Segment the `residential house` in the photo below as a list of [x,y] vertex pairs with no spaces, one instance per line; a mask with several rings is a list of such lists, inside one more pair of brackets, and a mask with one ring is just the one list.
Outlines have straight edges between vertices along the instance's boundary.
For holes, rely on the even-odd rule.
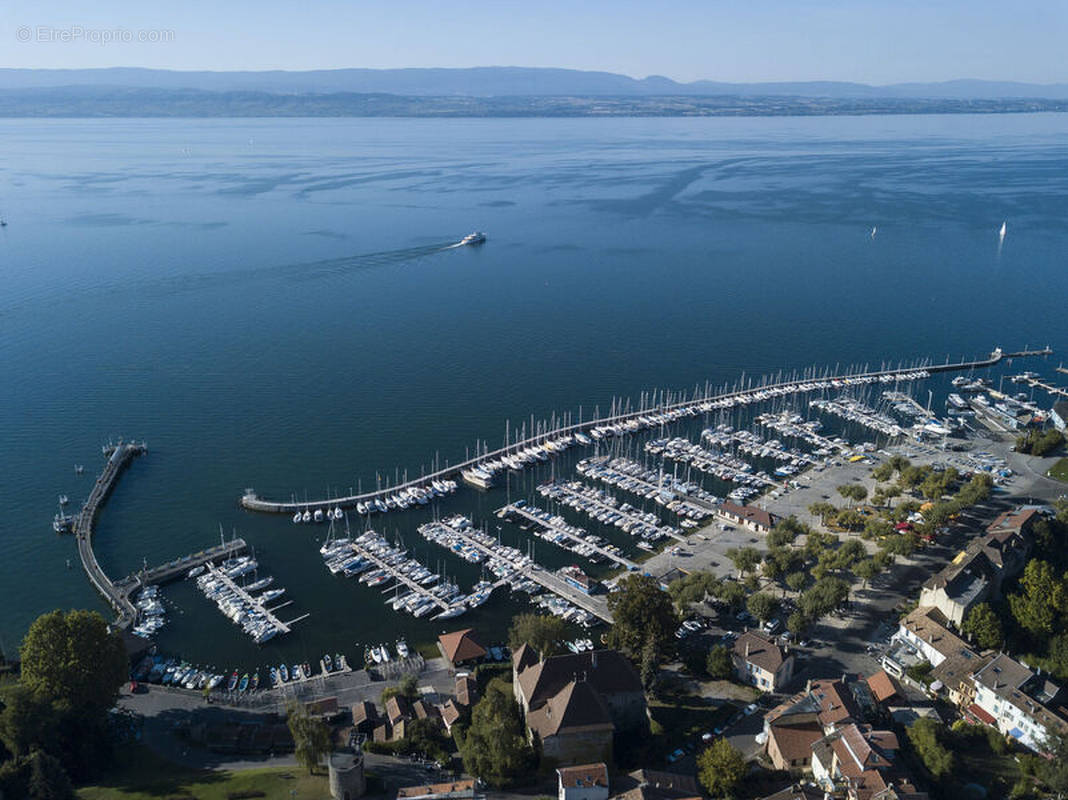
[[965,708],[969,716],[1013,737],[1023,745],[1038,752],[1044,751],[1047,728],[1068,733],[1068,720],[1051,709],[1061,692],[1059,687],[1006,654],[999,653],[973,675],[975,690],[974,702]]
[[880,670],[867,678],[868,685],[876,702],[880,704],[883,704],[901,695],[900,688],[894,679],[884,670]]
[[1068,429],[1068,400],[1058,399],[1054,404],[1051,413],[1050,418],[1055,428],[1063,433]]
[[926,798],[925,794],[917,791],[909,774],[897,758],[899,744],[896,735],[890,731],[873,730],[870,726],[847,723],[813,745],[812,770],[814,779],[827,791],[843,793],[850,800],[875,800],[879,798],[896,798],[914,800]]
[[777,691],[792,678],[795,658],[772,638],[758,631],[750,630],[739,636],[734,645],[733,659],[736,675],[740,681],[770,692]]
[[479,698],[478,685],[474,678],[467,674],[457,676],[455,683],[455,688],[456,704],[466,706],[473,706]]
[[780,790],[770,795],[766,795],[759,800],[825,800],[825,794],[824,790],[810,783],[795,783]]
[[765,715],[766,751],[775,768],[783,770],[804,771],[810,768],[813,744],[846,722],[862,721],[864,715],[853,691],[843,675],[843,680],[810,680],[806,688]]
[[630,773],[619,782],[630,787],[616,794],[612,800],[701,800],[702,794],[693,776],[645,769],[640,769]]
[[943,569],[924,583],[919,600],[919,605],[936,607],[959,629],[970,610],[977,604],[998,599],[1001,595],[1001,587],[1004,581],[1020,573],[1026,564],[1031,551],[1033,539],[1032,528],[1040,513],[1034,507],[1021,507],[1003,513],[988,526],[984,535],[974,540]]
[[487,650],[473,629],[468,628],[438,636],[438,646],[443,655],[453,668],[478,663],[486,656]]
[[447,732],[451,733],[451,727],[461,718],[461,713],[455,701],[451,698],[440,708],[440,715]]
[[530,738],[539,737],[543,754],[559,764],[609,761],[612,738],[617,731],[644,731],[647,725],[646,704],[643,687],[635,669],[625,657],[613,650],[599,650],[574,654],[565,654],[543,659],[527,644],[513,652],[513,692],[522,711]]
[[558,800],[606,800],[609,796],[609,782],[606,764],[602,762],[566,767],[557,769],[558,781]]
[[370,735],[379,723],[378,711],[374,703],[369,701],[363,701],[353,705],[352,709],[353,727],[361,733]]
[[[921,606],[915,609],[901,621],[895,638],[917,652],[920,658],[932,665],[928,690],[935,694],[944,694],[951,703],[962,707],[969,704],[973,691],[970,675],[984,664],[993,654],[978,652],[947,627],[948,620],[938,608]],[[905,668],[897,652],[898,648],[890,651],[883,657],[883,667],[891,674],[900,679],[905,675]]]
[[932,576],[923,584],[919,600],[920,606],[937,608],[946,618],[959,628],[971,608],[992,598],[994,591],[996,570],[981,549],[970,548],[959,553],[944,569]]

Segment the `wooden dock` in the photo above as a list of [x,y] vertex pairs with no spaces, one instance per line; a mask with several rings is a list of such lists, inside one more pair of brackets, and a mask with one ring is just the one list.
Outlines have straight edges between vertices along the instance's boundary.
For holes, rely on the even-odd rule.
[[[449,608],[449,603],[436,595],[427,588],[402,573],[395,567],[361,544],[357,541],[353,541],[350,546],[360,556],[374,563],[376,567],[389,573],[396,582],[405,586],[412,592],[429,599],[443,611]],[[394,587],[390,586],[387,592]]]
[[284,622],[275,616],[273,612],[246,591],[231,578],[213,564],[207,564],[207,571],[231,590],[244,602],[261,610],[266,618],[275,628],[279,634],[287,634],[291,632],[291,625],[309,615],[305,615],[289,622]]
[[488,546],[466,532],[447,526],[443,526],[452,535],[491,558],[504,562],[524,577],[532,580],[551,592],[604,621],[611,623],[612,617],[604,597],[587,595],[567,583],[563,578],[535,563],[528,563],[510,558],[498,549]]
[[[540,527],[559,534],[572,543],[589,547],[602,556],[629,570],[634,570],[639,567],[636,563],[614,551],[592,543],[574,533],[566,528],[544,519],[535,514],[528,508],[514,504],[508,504],[497,511],[499,516],[502,511],[505,516],[514,514]],[[616,509],[612,509],[618,513],[623,513]]]

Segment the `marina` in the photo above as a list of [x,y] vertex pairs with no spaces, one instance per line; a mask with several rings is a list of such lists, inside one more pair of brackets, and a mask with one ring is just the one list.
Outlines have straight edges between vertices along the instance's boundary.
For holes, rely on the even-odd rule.
[[603,524],[610,524],[639,540],[639,547],[670,537],[678,537],[683,532],[678,528],[663,524],[656,512],[639,510],[626,502],[621,503],[606,490],[591,487],[578,481],[557,481],[537,487],[539,493],[576,510]]
[[284,589],[269,589],[256,596],[251,589],[238,583],[237,579],[254,571],[258,565],[250,555],[224,561],[221,565],[207,564],[205,572],[195,578],[198,587],[206,597],[214,602],[222,613],[238,626],[257,644],[263,644],[277,636],[290,633],[293,624],[309,616],[308,613],[285,623],[275,615],[277,608],[268,608],[268,603],[280,597]]
[[[683,481],[660,470],[652,470],[633,460],[621,457],[600,456],[582,460],[576,466],[576,471],[581,475],[595,479],[653,501],[684,518],[704,517],[713,512],[720,499],[702,489],[693,481]],[[668,535],[682,539],[678,534],[669,531]]]
[[425,538],[475,563],[485,562],[487,566],[498,578],[497,584],[509,583],[515,591],[531,591],[536,583],[563,601],[592,616],[611,623],[611,616],[603,597],[592,597],[569,584],[565,579],[542,566],[515,548],[503,545],[487,534],[474,529],[469,518],[456,516],[445,520],[423,524],[418,529]]
[[540,528],[546,534],[541,537],[594,562],[608,560],[628,570],[637,570],[637,564],[623,556],[617,547],[603,544],[584,530],[568,524],[563,518],[527,504],[521,500],[503,507],[496,512],[499,517],[524,520]]
[[339,572],[348,577],[357,577],[370,587],[384,587],[383,593],[394,592],[385,602],[394,610],[406,612],[417,618],[432,614],[431,619],[442,619],[460,615],[468,608],[466,596],[461,594],[456,585],[444,580],[414,559],[406,557],[406,551],[392,545],[383,537],[370,529],[352,541],[342,540],[332,545],[324,545],[323,556],[332,572]]
[[990,367],[1006,359],[1046,356],[1053,354],[1049,347],[1039,350],[1026,350],[1008,353],[997,347],[988,358],[938,364],[928,363],[913,366],[875,370],[861,369],[839,373],[810,371],[807,376],[790,378],[766,377],[755,385],[717,390],[708,385],[681,399],[660,394],[646,400],[638,410],[613,413],[606,417],[573,423],[557,422],[538,427],[539,433],[491,451],[480,446],[476,456],[409,481],[363,493],[323,500],[279,502],[263,499],[250,487],[240,499],[242,507],[250,511],[296,515],[314,517],[316,511],[336,515],[336,509],[357,508],[358,504],[372,502],[379,508],[379,499],[388,508],[387,499],[412,489],[424,494],[432,489],[434,481],[449,480],[458,476],[476,487],[485,489],[494,485],[499,475],[510,470],[520,471],[525,467],[576,446],[656,428],[705,413],[736,408],[792,395],[880,384],[893,385],[923,380],[938,372],[965,371]]

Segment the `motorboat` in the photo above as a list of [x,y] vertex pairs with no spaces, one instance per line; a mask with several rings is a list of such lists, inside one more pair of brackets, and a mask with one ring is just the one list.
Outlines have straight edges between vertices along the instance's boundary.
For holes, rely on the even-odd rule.
[[482,245],[486,240],[486,236],[483,232],[477,231],[463,237],[459,243],[462,246]]

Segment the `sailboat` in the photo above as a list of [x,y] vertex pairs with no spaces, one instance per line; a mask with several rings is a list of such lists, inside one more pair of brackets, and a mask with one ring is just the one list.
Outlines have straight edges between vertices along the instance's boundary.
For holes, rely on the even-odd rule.
[[877,226],[873,226],[871,230],[870,236],[871,238],[872,239],[876,238],[877,228]]

